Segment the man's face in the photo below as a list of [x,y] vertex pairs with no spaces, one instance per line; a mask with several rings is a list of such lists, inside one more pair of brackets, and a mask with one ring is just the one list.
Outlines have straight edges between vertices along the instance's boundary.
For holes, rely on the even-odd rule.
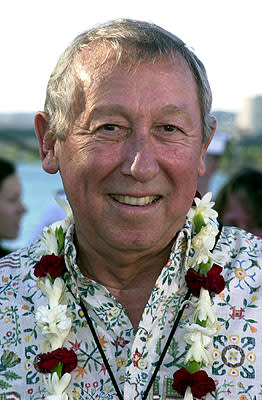
[[21,201],[21,186],[18,178],[14,173],[5,179],[2,183],[0,190],[0,222],[1,220],[0,229],[0,239],[15,239],[18,235],[19,232],[21,219],[26,210],[24,206]]
[[169,244],[183,225],[196,190],[197,178],[204,173],[204,163],[203,159],[206,148],[202,143],[202,131],[200,111],[196,85],[191,73],[183,61],[178,58],[174,61],[165,59],[154,64],[145,62],[128,71],[124,66],[118,66],[107,76],[95,85],[90,93],[86,82],[86,108],[75,122],[65,141],[56,143],[56,154],[66,193],[74,213],[77,239],[84,246],[90,246],[98,251],[106,254],[114,249],[129,252],[139,252],[143,254],[159,252]]

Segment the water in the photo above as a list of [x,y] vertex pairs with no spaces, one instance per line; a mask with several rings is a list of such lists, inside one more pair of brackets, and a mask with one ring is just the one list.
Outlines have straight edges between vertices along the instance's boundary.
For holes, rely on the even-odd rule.
[[19,238],[16,240],[2,242],[7,248],[15,249],[23,247],[31,242],[36,235],[36,231],[40,221],[49,208],[52,203],[54,203],[54,196],[58,190],[62,188],[62,182],[59,174],[52,175],[48,174],[42,170],[41,163],[19,163],[17,166],[17,171],[21,181],[23,189],[23,201],[26,206],[28,211],[23,218]]

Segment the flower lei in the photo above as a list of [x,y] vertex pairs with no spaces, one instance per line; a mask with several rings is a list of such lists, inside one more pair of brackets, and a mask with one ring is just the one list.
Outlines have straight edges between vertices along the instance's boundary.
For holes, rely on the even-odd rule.
[[41,251],[42,258],[34,267],[34,275],[39,278],[37,284],[48,300],[48,304],[39,306],[35,315],[37,325],[46,339],[39,349],[43,352],[37,356],[35,364],[37,370],[46,374],[46,378],[44,383],[49,395],[46,400],[67,400],[70,398],[66,390],[71,380],[70,372],[77,366],[77,356],[73,350],[69,350],[63,347],[72,327],[72,320],[67,311],[66,296],[66,285],[62,277],[66,269],[63,252],[64,246],[65,234],[69,226],[73,221],[72,212],[68,204],[59,198],[55,199],[66,212],[67,216],[65,220],[57,222],[44,229],[43,234],[40,238],[43,245],[46,250]]
[[[188,303],[195,307],[191,323],[186,325],[185,342],[190,345],[184,360],[185,368],[181,368],[174,373],[173,389],[184,396],[184,400],[193,400],[193,396],[198,399],[215,390],[215,383],[201,368],[213,363],[207,349],[216,330],[216,317],[212,309],[210,293],[219,293],[225,288],[225,283],[221,274],[222,268],[213,263],[217,260],[211,252],[214,246],[218,230],[216,223],[211,223],[210,218],[216,222],[217,213],[212,208],[214,204],[211,200],[212,193],[208,192],[201,200],[198,194],[187,216],[192,221],[192,237],[191,248],[188,259],[187,272],[185,277],[187,285],[193,296],[198,297],[198,301]],[[66,269],[63,255],[65,234],[69,225],[73,222],[72,212],[68,204],[60,199],[56,199],[65,210],[68,216],[65,220],[57,222],[45,229],[40,239],[46,250],[41,253],[42,259],[34,266],[34,273],[38,279],[38,286],[48,299],[48,305],[39,306],[35,315],[37,325],[46,339],[41,346],[42,353],[36,358],[36,366],[39,371],[47,374],[45,385],[50,395],[46,400],[69,400],[70,397],[66,390],[71,380],[70,374],[77,365],[77,357],[74,351],[63,347],[72,327],[72,320],[67,310],[65,290],[66,286],[62,276]]]
[[193,205],[188,212],[188,217],[192,223],[192,236],[191,251],[189,255],[188,268],[185,278],[187,285],[193,296],[199,299],[195,302],[189,302],[195,309],[192,318],[192,322],[186,325],[187,332],[184,337],[185,341],[190,347],[186,354],[184,362],[187,368],[181,368],[174,373],[173,378],[173,389],[184,396],[184,400],[193,400],[193,396],[199,399],[206,394],[215,390],[215,383],[213,379],[209,377],[205,371],[201,370],[202,366],[212,365],[212,360],[207,350],[207,348],[211,342],[211,338],[216,332],[217,319],[212,309],[210,294],[213,293],[219,294],[224,288],[225,284],[224,278],[220,275],[222,271],[221,267],[213,262],[219,261],[211,252],[215,244],[216,237],[219,232],[216,223],[211,223],[211,218],[216,222],[217,212],[212,209],[215,203],[210,200],[212,195],[209,191],[201,200],[198,193]]

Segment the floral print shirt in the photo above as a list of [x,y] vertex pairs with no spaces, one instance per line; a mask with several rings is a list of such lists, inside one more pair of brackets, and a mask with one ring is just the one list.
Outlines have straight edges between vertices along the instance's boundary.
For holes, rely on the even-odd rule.
[[[72,224],[69,228],[65,240],[65,258],[68,271],[66,279],[74,295],[67,293],[69,308],[73,321],[73,326],[64,347],[76,351],[78,362],[77,367],[71,372],[72,378],[69,389],[72,399],[85,400],[118,400],[117,395],[78,301],[81,296],[91,319],[101,345],[125,400],[141,400],[161,354],[185,297],[187,290],[185,283],[185,264],[190,250],[191,236],[191,228],[187,223],[179,234],[171,252],[169,261],[164,267],[155,284],[145,309],[137,331],[134,330],[125,310],[106,288],[82,275],[76,263],[76,250],[73,242],[74,228]],[[225,290],[213,298],[213,308],[218,318],[217,325],[217,332],[209,349],[213,362],[212,366],[204,368],[216,383],[216,391],[205,396],[205,400],[257,400],[262,399],[262,345],[261,341],[262,323],[261,312],[262,294],[261,289],[262,273],[262,240],[237,228],[224,228],[215,247],[214,254],[219,257],[226,283]],[[0,317],[1,321],[0,338],[0,400],[9,400],[13,399],[34,400],[46,399],[48,395],[43,384],[43,375],[35,369],[34,362],[36,357],[40,352],[40,344],[44,340],[35,322],[35,311],[40,304],[47,304],[47,300],[37,286],[37,280],[33,273],[33,267],[39,259],[40,241],[31,246],[7,256],[0,261]],[[148,400],[182,399],[172,388],[173,375],[176,370],[182,367],[188,345],[184,342],[185,324],[191,319],[194,309],[190,301],[186,306],[159,372],[149,393]]]

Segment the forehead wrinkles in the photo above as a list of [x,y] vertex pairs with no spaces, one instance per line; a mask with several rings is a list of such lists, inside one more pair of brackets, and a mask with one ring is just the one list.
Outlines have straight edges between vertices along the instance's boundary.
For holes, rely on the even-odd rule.
[[189,73],[193,77],[191,70],[187,62],[183,56],[175,50],[171,54],[166,54],[152,58],[141,57],[140,53],[136,51],[136,46],[131,46],[124,48],[115,49],[108,43],[92,43],[87,46],[89,47],[84,47],[80,53],[76,57],[74,62],[76,71],[79,78],[86,80],[87,74],[97,72],[97,74],[108,72],[108,74],[117,68],[124,68],[128,71],[135,70],[142,64],[154,65],[157,64],[162,64],[166,63],[175,67],[178,66]]
[[[106,84],[110,77],[111,76],[115,78],[118,71],[126,73],[133,78],[133,87],[139,94],[139,86],[136,85],[135,74],[144,65],[157,65],[161,66],[158,73],[163,76],[170,76],[170,67],[172,67],[174,74],[181,75],[185,81],[189,83],[192,82],[195,89],[195,93],[198,97],[197,85],[194,77],[186,61],[182,56],[178,54],[170,56],[165,56],[156,61],[141,61],[135,64],[134,60],[128,62],[128,60],[125,56],[122,61],[116,62],[116,57],[112,49],[109,49],[107,45],[101,49],[103,51],[97,52],[93,49],[85,48],[78,56],[78,61],[75,65],[75,69],[81,89],[82,94],[78,98],[82,97],[80,118],[89,110],[90,112],[99,96],[105,96],[110,92],[110,88]],[[153,90],[155,89],[151,84]]]

